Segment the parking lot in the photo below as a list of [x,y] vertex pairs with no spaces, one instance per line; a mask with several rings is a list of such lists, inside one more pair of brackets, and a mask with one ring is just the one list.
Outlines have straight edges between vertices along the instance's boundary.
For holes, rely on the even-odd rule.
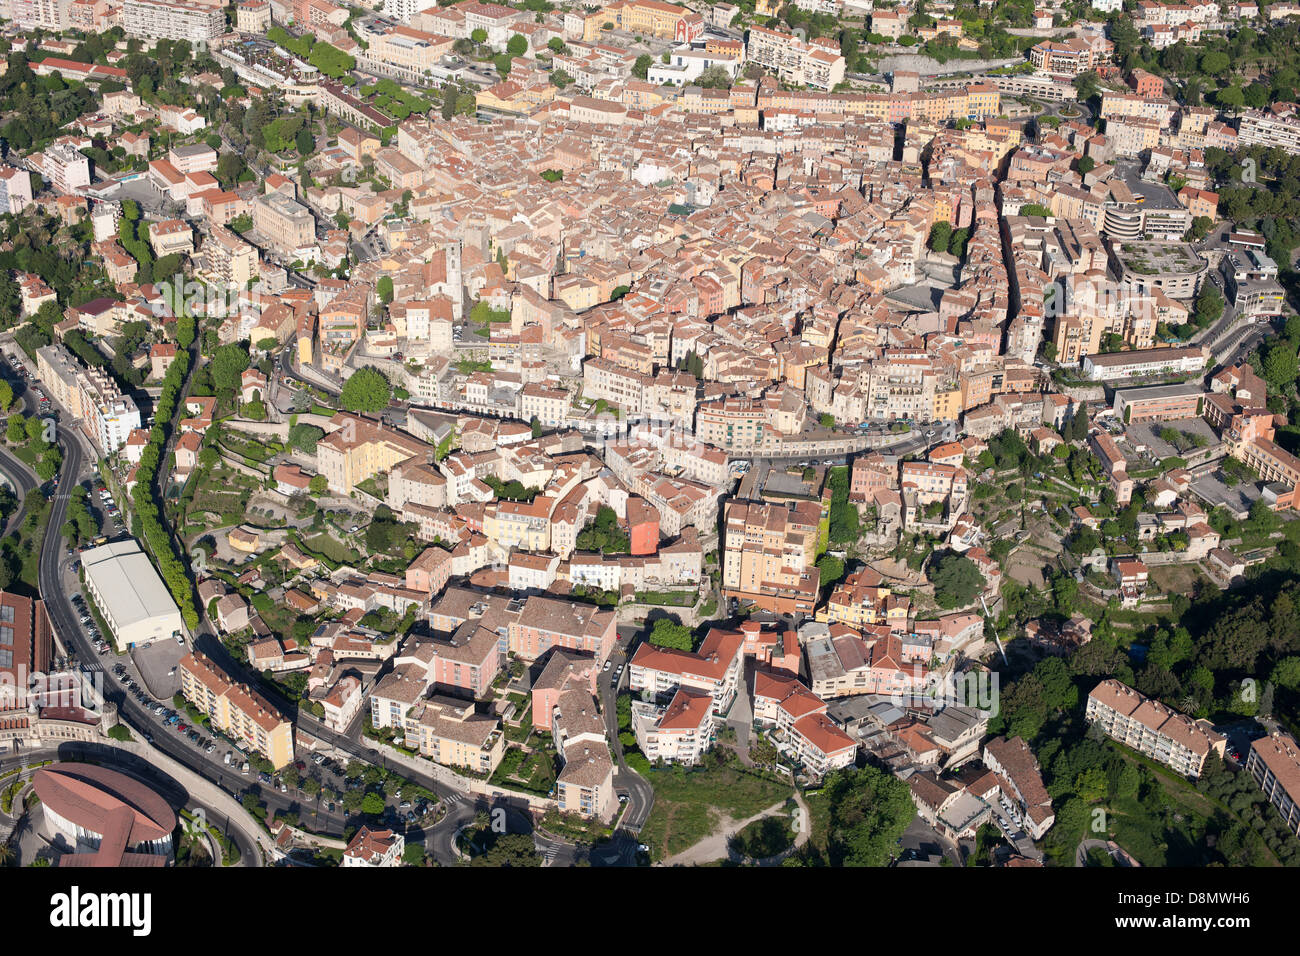
[[1210,508],[1221,506],[1225,507],[1239,519],[1246,517],[1251,506],[1262,494],[1260,487],[1256,483],[1243,481],[1232,487],[1227,486],[1214,472],[1196,478],[1192,483],[1192,490],[1205,501]]
[[185,646],[173,640],[161,640],[145,646],[134,649],[131,653],[131,657],[149,691],[162,701],[168,699],[180,691],[180,678],[176,667],[187,651]]
[[1253,741],[1267,736],[1267,731],[1255,719],[1246,719],[1233,724],[1214,727],[1216,731],[1224,735],[1227,739],[1224,757],[1229,764],[1244,766],[1245,758]]

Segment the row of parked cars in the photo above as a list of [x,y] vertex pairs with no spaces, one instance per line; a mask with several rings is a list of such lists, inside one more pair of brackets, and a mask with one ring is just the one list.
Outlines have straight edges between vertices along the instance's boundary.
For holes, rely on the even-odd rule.
[[101,633],[96,622],[89,612],[84,600],[79,593],[74,593],[71,598],[74,608],[78,615],[82,626],[98,653],[102,655],[107,653],[109,649],[108,642]]
[[97,491],[101,506],[115,521],[119,519],[120,515],[117,505],[105,486],[99,485]]
[[121,662],[113,666],[112,671],[122,683],[126,691],[145,709],[151,712],[173,730],[182,735],[201,750],[209,754],[213,753],[216,748],[212,740],[204,736],[194,727],[183,721],[181,715],[171,708],[157,703],[133,678]]

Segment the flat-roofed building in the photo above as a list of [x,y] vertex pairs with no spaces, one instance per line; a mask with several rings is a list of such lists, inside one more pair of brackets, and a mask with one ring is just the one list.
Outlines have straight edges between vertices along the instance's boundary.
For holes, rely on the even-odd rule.
[[1206,366],[1208,349],[1193,346],[1180,348],[1157,348],[1110,353],[1090,354],[1084,357],[1082,367],[1086,376],[1093,380],[1110,381],[1128,378],[1151,376],[1168,376],[1202,372]]
[[123,8],[123,25],[127,35],[155,39],[184,40],[200,48],[226,31],[225,11],[221,4],[212,0],[193,0],[184,3],[171,0],[125,0]]
[[1182,384],[1178,385],[1116,390],[1114,395],[1113,409],[1125,424],[1146,421],[1165,421],[1199,417],[1203,406],[1205,391],[1201,384]]
[[42,173],[56,191],[65,194],[71,194],[90,185],[90,161],[85,155],[67,143],[58,142],[51,145],[43,152],[43,160]]
[[99,609],[111,631],[119,652],[165,639],[178,639],[183,633],[183,624],[180,611],[167,588],[150,561],[133,538],[103,545],[82,552],[81,559],[87,593]]
[[5,165],[0,165],[0,213],[6,212],[17,215],[24,211],[33,201],[30,176],[28,171]]
[[257,274],[258,254],[257,249],[223,226],[213,223],[198,253],[198,271],[219,283],[244,290]]
[[81,418],[83,430],[94,440],[105,454],[112,454],[125,444],[131,432],[141,426],[141,415],[133,399],[120,391],[115,380],[103,369],[81,366],[64,345],[49,345],[37,350],[38,375],[47,385],[53,398],[74,418]]
[[254,229],[270,243],[273,249],[282,253],[297,255],[299,251],[315,245],[315,219],[308,208],[282,192],[274,192],[255,198],[251,204]]

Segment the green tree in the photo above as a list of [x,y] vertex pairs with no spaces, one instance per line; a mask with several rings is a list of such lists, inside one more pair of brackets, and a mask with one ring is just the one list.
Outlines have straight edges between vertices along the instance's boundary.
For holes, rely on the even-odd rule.
[[231,343],[219,347],[213,355],[212,364],[212,378],[214,386],[221,391],[231,393],[238,391],[241,386],[241,376],[249,366],[249,357],[246,349],[238,343]]
[[1218,76],[1225,73],[1231,64],[1231,60],[1228,54],[1220,51],[1209,51],[1202,55],[1200,62],[1200,69],[1202,73],[1211,76]]
[[633,76],[644,81],[647,78],[649,69],[653,64],[653,58],[648,54],[641,54],[636,60],[633,66],[632,71]]
[[952,236],[952,225],[946,221],[934,222],[931,228],[928,240],[928,244],[931,250],[941,253],[947,251]]
[[384,409],[392,399],[392,388],[387,378],[376,368],[367,365],[353,373],[344,384],[340,394],[340,402],[343,408],[350,411],[374,413]]
[[959,259],[964,257],[967,242],[969,238],[969,229],[963,228],[953,231],[949,244],[948,252]]
[[906,783],[874,767],[869,767],[837,770],[828,777],[823,788],[823,797],[830,809],[830,822],[825,859],[816,859],[806,852],[804,860],[838,867],[887,867],[898,850],[898,841],[916,812]]
[[294,423],[289,430],[288,439],[290,446],[309,454],[315,454],[316,445],[320,438],[324,437],[324,431],[319,427],[304,423]]
[[693,638],[689,628],[668,618],[661,618],[656,620],[648,642],[655,646],[689,651],[693,650]]
[[977,565],[969,557],[950,552],[933,561],[930,576],[935,588],[935,600],[942,608],[949,609],[968,605],[977,597],[984,585],[983,577]]
[[825,554],[817,562],[817,567],[820,572],[820,584],[823,588],[834,585],[844,577],[845,570],[844,561],[830,554]]
[[1296,378],[1300,371],[1298,367],[1296,347],[1283,340],[1274,342],[1268,349],[1263,360],[1263,376],[1271,391],[1289,396],[1294,392]]

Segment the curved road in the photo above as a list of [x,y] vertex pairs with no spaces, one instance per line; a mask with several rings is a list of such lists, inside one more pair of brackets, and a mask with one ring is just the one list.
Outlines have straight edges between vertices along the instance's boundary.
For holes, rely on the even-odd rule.
[[69,742],[54,748],[43,748],[8,756],[0,761],[0,773],[25,764],[51,760],[79,760],[107,765],[146,784],[174,807],[201,807],[209,824],[228,837],[238,848],[240,855],[238,866],[261,867],[261,854],[255,840],[248,831],[248,827],[255,825],[252,820],[234,822],[223,813],[190,793],[185,786],[151,763],[133,754],[112,746]]
[[[6,535],[15,533],[25,516],[26,507],[25,502],[26,495],[41,484],[39,478],[32,469],[0,445],[0,469],[15,492],[18,502],[17,509],[3,530]],[[26,411],[25,383],[6,374],[1,376],[13,386],[15,398],[11,413]]]

